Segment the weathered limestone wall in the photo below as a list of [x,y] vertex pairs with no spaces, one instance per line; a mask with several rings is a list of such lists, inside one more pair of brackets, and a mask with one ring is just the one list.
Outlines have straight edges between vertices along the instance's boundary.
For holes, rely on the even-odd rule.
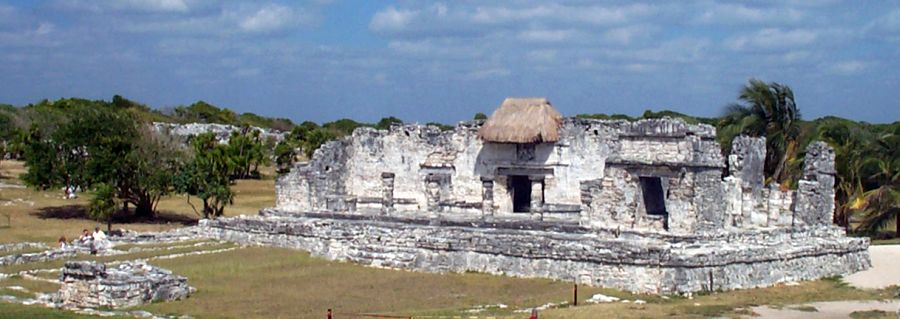
[[868,268],[867,239],[846,237],[836,228],[811,228],[792,231],[780,229],[741,232],[725,235],[674,236],[632,231],[612,232],[596,232],[587,228],[534,221],[474,223],[427,219],[406,219],[398,217],[364,217],[353,214],[300,214],[265,209],[260,217],[241,217],[204,221],[200,226],[213,237],[243,243],[263,244],[307,250],[316,256],[380,267],[411,269],[432,272],[456,272],[473,271],[514,276],[551,278],[645,293],[677,293],[736,289],[771,285],[776,283],[812,279],[848,273]]
[[[825,143],[814,143],[808,148],[803,176],[796,191],[786,191],[776,184],[764,185],[765,139],[736,137],[727,160],[720,154],[713,127],[669,119],[642,120],[637,122],[566,119],[555,144],[485,144],[476,137],[479,122],[463,123],[450,133],[418,125],[395,126],[388,131],[358,129],[352,137],[323,145],[308,164],[298,166],[277,181],[276,208],[260,212],[263,217],[224,219],[208,222],[201,227],[214,237],[246,243],[259,243],[303,249],[330,259],[347,260],[368,265],[438,272],[476,271],[517,276],[554,278],[639,292],[668,293],[747,288],[845,274],[868,268],[867,239],[847,238],[842,229],[831,225],[834,203],[834,153]],[[511,186],[530,189],[530,211],[514,214]]]
[[831,225],[833,221],[834,203],[834,184],[835,174],[834,159],[835,155],[833,150],[825,142],[814,142],[807,149],[802,178],[799,182],[796,197],[794,223],[802,225]]
[[111,268],[102,263],[87,261],[67,261],[59,278],[62,284],[57,296],[58,302],[64,306],[71,306],[91,308],[106,307],[115,308],[130,307],[157,301],[169,301],[187,298],[195,290],[187,285],[187,279],[181,276],[177,276],[168,271],[142,263],[123,263]]
[[[278,181],[276,207],[286,210],[301,211],[381,212],[402,215],[425,210],[436,214],[480,218],[485,214],[496,217],[566,220],[607,227],[665,229],[685,233],[692,231],[700,221],[696,217],[712,216],[720,201],[704,200],[703,196],[721,193],[719,183],[708,182],[694,183],[697,176],[709,181],[719,176],[724,166],[712,126],[687,124],[679,120],[666,119],[644,120],[636,122],[566,119],[558,142],[528,145],[485,143],[477,138],[478,122],[463,123],[451,132],[442,132],[434,127],[415,125],[394,126],[390,130],[358,129],[350,138],[328,143],[317,151],[309,163],[297,167]],[[637,176],[661,176],[667,179],[669,193],[684,196],[668,196],[665,201],[671,215],[667,220],[644,215]],[[532,212],[539,215],[513,213],[510,175],[528,175],[532,184]],[[606,198],[624,198],[625,202],[612,209]],[[694,192],[696,185],[711,189]],[[392,174],[389,181],[383,178],[383,174]],[[622,181],[623,176],[634,177]],[[696,215],[701,210],[708,214]],[[493,207],[483,207],[486,202]]]

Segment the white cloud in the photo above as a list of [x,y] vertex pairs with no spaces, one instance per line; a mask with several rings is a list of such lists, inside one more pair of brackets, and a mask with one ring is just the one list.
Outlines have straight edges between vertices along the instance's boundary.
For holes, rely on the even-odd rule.
[[858,73],[862,71],[868,67],[868,66],[865,62],[857,60],[849,60],[847,61],[840,62],[831,66],[831,71],[837,74],[845,75],[849,75]]
[[654,27],[643,25],[633,25],[630,26],[615,28],[609,30],[604,33],[604,38],[612,42],[624,45],[628,45],[640,38],[647,38],[657,29]]
[[493,78],[505,77],[511,74],[509,69],[498,67],[492,68],[480,69],[472,71],[467,74],[467,78],[474,80],[480,80],[484,79]]
[[815,31],[803,29],[784,30],[773,28],[766,28],[751,34],[747,34],[731,37],[725,41],[725,45],[732,50],[741,51],[763,50],[780,49],[806,46],[816,41],[819,35]]
[[693,22],[707,24],[723,24],[734,25],[738,24],[785,23],[791,23],[801,21],[804,17],[804,13],[794,8],[754,8],[739,4],[715,3],[698,15]]
[[369,25],[370,29],[377,32],[395,32],[402,31],[408,27],[412,21],[420,12],[415,10],[397,9],[393,7],[389,7],[386,9],[375,13]]
[[570,29],[562,30],[533,29],[520,32],[518,36],[522,41],[537,42],[561,42],[574,39],[579,35],[578,31]]
[[129,8],[140,9],[148,11],[171,12],[187,12],[189,8],[188,4],[183,0],[122,0],[113,2],[119,3],[120,6],[124,6]]
[[500,24],[512,22],[528,22],[537,20],[544,21],[551,21],[571,24],[576,23],[584,23],[596,25],[606,25],[626,23],[635,18],[649,15],[657,12],[656,7],[646,4],[635,4],[624,6],[609,7],[605,6],[566,6],[558,4],[547,4],[526,8],[488,7],[477,7],[471,21],[483,24]]
[[115,11],[153,12],[166,13],[164,12],[175,13],[184,13],[190,11],[191,7],[187,0],[58,0],[54,2],[55,6],[68,9],[90,11],[94,12]]
[[866,28],[870,30],[873,30],[879,33],[896,36],[900,36],[900,9],[895,9],[877,18],[869,24]]
[[243,31],[252,32],[267,32],[280,30],[304,22],[304,14],[288,7],[274,4],[270,4],[258,9],[257,11],[243,18],[238,24]]
[[532,62],[547,63],[554,63],[557,59],[557,50],[534,50],[536,51],[531,51],[527,53],[526,58]]

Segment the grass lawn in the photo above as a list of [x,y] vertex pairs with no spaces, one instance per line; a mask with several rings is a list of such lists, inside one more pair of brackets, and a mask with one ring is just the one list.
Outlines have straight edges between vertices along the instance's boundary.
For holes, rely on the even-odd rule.
[[[64,236],[70,240],[78,237],[83,229],[93,229],[96,225],[105,229],[105,225],[86,217],[84,207],[92,195],[83,193],[76,199],[63,199],[61,190],[39,191],[26,188],[17,188],[5,187],[0,189],[0,243],[7,243],[29,241],[43,242],[54,246],[58,238]],[[160,218],[156,221],[132,222],[125,224],[114,223],[112,227],[143,231],[161,231],[196,222],[199,217],[189,205],[185,196],[167,196],[158,204]],[[269,175],[263,175],[267,177],[260,180],[240,180],[232,187],[236,195],[234,204],[225,209],[225,216],[234,216],[242,214],[256,214],[260,208],[274,206],[274,179]],[[0,161],[0,183],[21,185],[21,181],[14,177],[26,172],[23,163],[18,161]],[[202,203],[196,198],[191,198],[192,204],[202,207]],[[271,169],[266,169],[263,174],[275,174]]]

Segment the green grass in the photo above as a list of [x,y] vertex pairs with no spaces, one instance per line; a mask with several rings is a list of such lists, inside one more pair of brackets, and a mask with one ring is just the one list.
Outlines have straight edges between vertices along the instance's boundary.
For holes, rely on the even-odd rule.
[[35,253],[42,252],[48,249],[47,247],[43,248],[35,247],[27,247],[21,249],[5,251],[0,251],[0,257],[2,257],[12,255],[22,254]]
[[[219,316],[247,318],[294,317],[306,318],[323,316],[328,307],[340,313],[374,312],[383,314],[420,315],[458,315],[477,305],[504,303],[510,308],[492,313],[508,314],[515,309],[537,306],[545,303],[571,300],[572,283],[540,279],[521,279],[481,274],[448,274],[444,275],[364,267],[349,263],[333,262],[311,257],[305,252],[276,248],[251,247],[219,254],[194,256],[167,260],[157,260],[152,263],[189,278],[189,283],[199,291],[186,301],[154,304],[140,308],[155,313],[179,313],[198,317]],[[594,293],[607,290],[582,287],[581,300],[587,299]]]
[[867,311],[856,311],[851,313],[850,317],[854,319],[894,319],[899,318],[897,314],[893,312],[889,312],[878,310],[869,310]]
[[[185,247],[169,250],[143,251],[139,252],[108,256],[97,256],[84,254],[80,254],[75,257],[67,260],[90,260],[104,262],[125,261],[137,259],[145,259],[158,256],[168,255],[192,252],[211,251],[220,249],[237,247],[237,244],[227,243],[218,243],[206,246],[192,247]],[[62,268],[66,260],[54,260],[45,262],[10,265],[0,267],[0,273],[5,273],[10,274],[28,270]]]
[[[58,190],[40,191],[28,188],[1,188],[0,193],[0,243],[9,243],[29,241],[45,243],[54,248],[60,236],[65,236],[68,240],[77,239],[83,229],[93,229],[96,225],[105,229],[105,225],[85,217],[84,208],[91,197],[91,193],[83,193],[76,199],[67,200],[62,198],[62,192]],[[236,196],[234,204],[226,207],[224,216],[234,216],[244,214],[257,214],[259,209],[274,206],[274,167],[260,168],[265,178],[258,180],[239,180],[231,187]],[[138,231],[162,231],[180,227],[185,223],[195,222],[199,217],[187,202],[187,197],[174,195],[163,198],[158,205],[161,217],[155,222],[131,222],[124,224],[113,224],[113,228],[120,228]],[[0,161],[0,174],[4,183],[22,184],[16,177],[27,171],[22,161]],[[197,198],[190,199],[194,205],[201,204]],[[6,214],[10,216],[10,226],[6,227]]]
[[[0,319],[13,318],[19,319],[22,318],[27,318],[64,319],[96,319],[96,316],[80,315],[69,311],[53,309],[38,305],[27,306],[19,304],[0,302]],[[106,318],[128,318],[126,317],[103,317]]]
[[113,249],[123,251],[128,251],[135,248],[144,249],[165,249],[182,246],[190,246],[195,244],[204,243],[213,243],[213,240],[205,239],[197,239],[193,240],[181,241],[176,242],[154,243],[128,244],[122,244],[114,246]]

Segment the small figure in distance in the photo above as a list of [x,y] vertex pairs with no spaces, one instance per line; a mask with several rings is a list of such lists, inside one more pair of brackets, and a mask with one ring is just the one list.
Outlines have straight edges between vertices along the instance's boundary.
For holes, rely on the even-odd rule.
[[65,236],[60,236],[58,240],[58,244],[60,249],[66,249],[68,246],[67,241]]

